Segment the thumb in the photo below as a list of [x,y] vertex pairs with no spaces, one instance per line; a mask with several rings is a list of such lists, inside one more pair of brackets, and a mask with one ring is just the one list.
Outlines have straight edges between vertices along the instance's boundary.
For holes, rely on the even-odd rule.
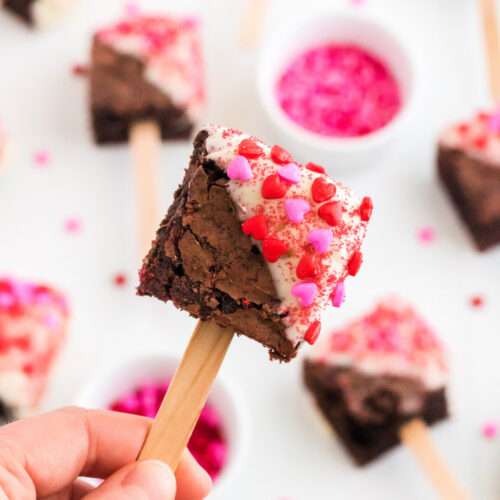
[[169,467],[161,462],[152,460],[134,463],[127,466],[116,472],[105,481],[96,489],[84,498],[88,500],[175,500],[176,490],[176,482],[174,474]]

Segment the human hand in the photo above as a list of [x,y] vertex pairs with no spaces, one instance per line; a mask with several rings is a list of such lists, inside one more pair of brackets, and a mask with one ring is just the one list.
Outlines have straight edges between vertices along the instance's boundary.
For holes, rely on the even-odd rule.
[[[184,454],[175,476],[167,465],[156,461],[134,462],[141,448],[152,422],[146,418],[110,412],[68,408],[44,415],[19,421],[0,428],[0,500],[102,500],[200,500],[206,497],[211,487],[211,479],[188,452]],[[79,475],[106,479],[96,490],[79,479]]]

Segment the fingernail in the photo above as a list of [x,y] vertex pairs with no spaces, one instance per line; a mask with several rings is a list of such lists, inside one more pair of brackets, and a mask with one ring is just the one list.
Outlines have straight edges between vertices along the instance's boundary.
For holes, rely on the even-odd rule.
[[128,489],[139,490],[143,492],[149,500],[167,500],[175,498],[176,488],[175,476],[169,467],[160,461],[152,460],[138,462],[130,472],[125,477],[122,482],[123,488]]

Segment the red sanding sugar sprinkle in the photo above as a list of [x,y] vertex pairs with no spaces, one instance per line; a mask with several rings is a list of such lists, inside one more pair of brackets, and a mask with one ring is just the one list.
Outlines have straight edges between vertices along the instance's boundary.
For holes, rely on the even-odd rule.
[[[212,405],[207,404],[202,411],[188,445],[189,449],[198,462],[209,474],[213,480],[217,479],[220,475],[227,462],[228,454],[228,447],[221,418],[217,410]],[[168,384],[162,383],[149,382],[139,386],[133,391],[123,395],[109,406],[111,410],[126,413],[155,418],[168,388]]]
[[374,55],[355,45],[329,44],[311,49],[297,57],[286,70],[279,80],[277,87],[277,98],[283,110],[292,120],[306,129],[324,136],[337,137],[353,137],[364,136],[381,128],[388,124],[400,110],[402,104],[400,90],[395,78],[386,65]]

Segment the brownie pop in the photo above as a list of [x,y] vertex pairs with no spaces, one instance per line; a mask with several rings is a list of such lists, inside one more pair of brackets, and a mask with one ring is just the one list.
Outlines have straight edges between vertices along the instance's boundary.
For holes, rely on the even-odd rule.
[[315,343],[321,328],[321,312],[325,307],[342,304],[346,278],[358,274],[362,261],[361,246],[372,211],[371,198],[358,199],[346,186],[329,178],[322,167],[314,164],[300,165],[284,150],[278,146],[270,147],[255,138],[236,130],[211,125],[200,132],[195,141],[193,154],[183,182],[175,194],[174,202],[160,226],[152,249],[145,260],[140,276],[139,294],[154,296],[163,301],[171,300],[178,307],[203,320],[213,320],[222,327],[228,327],[265,345],[273,358],[288,361],[293,358],[302,342]]
[[500,112],[481,112],[476,114],[469,120],[447,127],[440,135],[438,147],[438,168],[439,176],[461,218],[470,232],[479,250],[484,251],[500,243]]
[[3,0],[0,4],[6,9],[15,15],[29,25],[35,28],[44,29],[50,27],[66,14],[68,10],[76,4],[77,0]]
[[379,303],[372,312],[325,337],[306,360],[304,364],[304,374],[306,386],[314,398],[321,412],[358,465],[368,464],[399,443],[401,427],[416,417],[431,425],[448,417],[446,393],[448,373],[446,358],[442,346],[432,330],[410,305],[398,298],[390,297]]
[[150,119],[158,125],[163,139],[188,138],[204,105],[204,74],[199,27],[196,19],[164,16],[135,16],[98,31],[93,38],[90,79],[91,110],[95,139],[99,144],[127,142],[132,124]]
[[313,344],[320,334],[322,309],[329,305],[338,306],[342,303],[346,278],[358,274],[362,261],[361,246],[372,211],[370,198],[359,199],[345,186],[330,179],[322,167],[314,164],[300,165],[280,146],[270,147],[254,137],[236,130],[217,126],[209,126],[198,132],[189,166],[140,272],[139,294],[153,296],[163,301],[171,300],[175,306],[200,319],[196,327],[138,459],[160,459],[175,470],[235,333],[245,335],[261,343],[269,349],[272,358],[287,361],[292,359],[303,341]]
[[0,423],[14,419],[34,409],[39,403],[46,388],[52,366],[66,336],[68,317],[68,307],[62,294],[47,286],[8,278],[0,278]]

